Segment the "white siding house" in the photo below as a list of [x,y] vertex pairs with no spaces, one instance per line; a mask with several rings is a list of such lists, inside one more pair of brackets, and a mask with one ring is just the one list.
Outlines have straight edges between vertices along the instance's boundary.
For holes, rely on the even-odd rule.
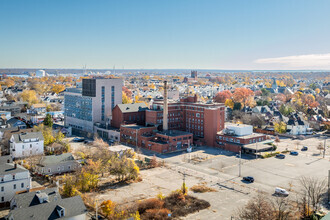
[[11,138],[10,139],[10,153],[13,157],[14,158],[19,158],[38,155],[42,155],[44,152],[44,140],[43,136],[41,132],[29,132],[31,133],[27,133],[13,134]]
[[29,171],[21,166],[13,163],[1,163],[0,166],[0,203],[2,203],[9,202],[17,192],[26,190],[30,188],[31,186],[31,179]]

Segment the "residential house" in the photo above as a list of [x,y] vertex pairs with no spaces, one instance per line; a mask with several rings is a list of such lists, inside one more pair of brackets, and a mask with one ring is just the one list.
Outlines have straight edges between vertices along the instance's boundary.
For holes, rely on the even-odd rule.
[[40,114],[45,114],[46,112],[46,105],[42,103],[38,104],[33,104],[29,110],[28,109],[28,113],[33,114],[42,115]]
[[312,134],[312,130],[313,129],[309,128],[309,123],[303,119],[301,115],[295,114],[291,114],[287,123],[287,133],[293,135],[301,135]]
[[37,165],[37,173],[41,175],[52,175],[75,171],[80,167],[80,164],[76,161],[71,153],[65,153],[63,154],[57,155],[43,156],[39,163]]
[[12,163],[12,158],[9,156],[2,156],[4,157],[0,157],[0,203],[6,203],[10,201],[17,192],[26,190],[30,188],[31,186],[31,179],[29,171],[23,167],[17,164]]
[[59,219],[82,220],[87,220],[87,210],[80,196],[77,196],[63,199],[59,193],[58,188],[43,189],[45,190],[27,192],[15,195],[10,204],[11,209],[6,219],[11,220],[43,220],[45,219],[50,220]]
[[7,127],[15,128],[26,129],[27,127],[26,123],[25,123],[22,121],[16,118],[12,118],[10,119],[5,123],[7,123]]
[[42,132],[35,132],[25,133],[24,132],[17,134],[13,134],[10,139],[10,153],[13,157],[14,158],[19,158],[38,155],[42,155],[44,152],[44,138],[42,134]]

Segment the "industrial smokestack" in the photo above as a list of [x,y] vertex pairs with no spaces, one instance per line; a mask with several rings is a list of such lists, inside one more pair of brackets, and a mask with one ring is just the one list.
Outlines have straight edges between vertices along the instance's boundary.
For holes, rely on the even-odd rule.
[[167,81],[164,81],[164,98],[163,113],[163,131],[167,131],[168,129],[168,110],[167,89]]

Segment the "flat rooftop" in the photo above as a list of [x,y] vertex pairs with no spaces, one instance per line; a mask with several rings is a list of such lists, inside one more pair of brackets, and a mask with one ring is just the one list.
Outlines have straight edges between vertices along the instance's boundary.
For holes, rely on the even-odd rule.
[[219,135],[222,135],[228,137],[233,137],[243,139],[257,138],[260,137],[265,136],[265,134],[257,133],[251,133],[253,134],[238,136],[240,135],[231,135],[225,134],[221,131],[216,133]]
[[148,128],[152,128],[150,127],[149,127],[133,124],[129,124],[127,125],[121,125],[122,127],[134,129]]
[[251,125],[243,124],[228,123],[225,123],[225,127],[229,126],[238,127],[251,127]]
[[172,136],[172,137],[176,136],[191,135],[193,134],[188,132],[176,130],[168,130],[166,131],[161,131],[156,133],[159,134],[168,136]]

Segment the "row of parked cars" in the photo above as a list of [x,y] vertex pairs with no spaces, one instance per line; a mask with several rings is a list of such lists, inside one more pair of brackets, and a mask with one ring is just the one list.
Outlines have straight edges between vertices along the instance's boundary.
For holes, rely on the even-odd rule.
[[[285,155],[283,154],[278,154],[274,157],[281,159],[284,159],[285,157]],[[296,156],[300,154],[299,153],[298,151],[290,151],[290,155]],[[302,151],[306,151],[309,149],[307,148],[309,147],[305,146],[300,150]]]

